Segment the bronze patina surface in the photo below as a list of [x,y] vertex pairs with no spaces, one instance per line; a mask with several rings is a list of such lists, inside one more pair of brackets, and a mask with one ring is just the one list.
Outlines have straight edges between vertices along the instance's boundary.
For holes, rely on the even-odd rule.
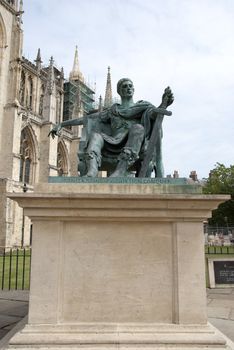
[[87,136],[85,142],[81,142],[78,154],[79,158],[79,167],[80,175],[93,178],[98,177],[98,170],[107,170],[107,177],[150,177],[153,171],[156,177],[161,178],[164,176],[162,156],[162,122],[165,115],[173,114],[165,109],[173,103],[174,98],[171,90],[168,86],[164,92],[161,103],[158,108],[149,102],[142,100],[134,103],[133,99],[134,91],[134,86],[132,81],[128,78],[123,78],[118,81],[117,87],[117,91],[121,98],[121,104],[115,103],[109,108],[103,111],[75,119],[62,122],[54,127],[49,134],[53,137],[59,134],[62,127],[78,125],[83,125]]

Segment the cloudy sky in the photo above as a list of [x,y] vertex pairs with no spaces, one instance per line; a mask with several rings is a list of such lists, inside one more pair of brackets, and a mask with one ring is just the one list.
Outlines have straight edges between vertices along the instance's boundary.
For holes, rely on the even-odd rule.
[[25,0],[23,21],[24,35],[24,56],[34,61],[38,47],[40,47],[44,64],[48,63],[50,56],[53,54],[57,67],[63,66],[67,78],[72,67],[75,47],[78,44],[80,67],[86,80],[91,84],[96,83],[96,97],[105,93],[107,68],[110,64],[111,70],[113,95],[117,97],[116,86],[118,79],[127,76],[135,82],[135,100],[145,99],[159,106],[164,87],[171,86],[175,96],[175,103],[169,108],[173,113],[172,117],[164,117],[164,128],[163,151],[166,174],[171,174],[176,168],[181,176],[188,176],[191,170],[196,170],[200,179],[207,176],[217,161],[228,166],[234,163],[234,6],[234,0],[83,0]]

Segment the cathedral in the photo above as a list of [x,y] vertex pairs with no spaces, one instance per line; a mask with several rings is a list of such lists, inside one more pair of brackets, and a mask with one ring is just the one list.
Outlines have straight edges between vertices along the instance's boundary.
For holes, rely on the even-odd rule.
[[[43,65],[40,48],[33,63],[22,56],[23,40],[22,20],[23,8],[23,0],[0,0],[0,247],[30,246],[32,235],[32,227],[28,218],[24,216],[23,210],[14,202],[7,198],[7,192],[28,192],[33,191],[36,182],[48,182],[48,176],[77,176],[77,150],[80,138],[80,127],[63,129],[60,137],[54,139],[47,137],[53,125],[62,121],[75,118],[102,108],[102,98],[100,97],[98,106],[95,105],[95,90],[87,84],[79,68],[78,51],[76,47],[73,67],[68,80],[65,79],[63,69],[56,67],[52,56],[47,65]],[[110,72],[108,67],[107,84],[104,103],[104,108],[112,103]]]

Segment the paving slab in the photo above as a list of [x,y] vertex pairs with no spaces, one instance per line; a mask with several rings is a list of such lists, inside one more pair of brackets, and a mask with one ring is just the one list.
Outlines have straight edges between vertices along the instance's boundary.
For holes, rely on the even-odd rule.
[[210,308],[211,307],[223,307],[230,308],[234,307],[234,300],[226,299],[216,298],[218,299],[212,299],[212,301],[208,304]]
[[0,349],[5,348],[1,346],[7,342],[8,337],[10,339],[14,333],[17,329],[18,325],[20,325],[22,320],[28,312],[28,307],[29,291],[8,291],[2,290],[4,291],[0,291]]
[[227,319],[228,321],[230,313],[230,309],[229,308],[221,307],[208,307],[207,312],[209,318],[217,318],[217,317],[221,319]]
[[3,334],[1,338],[1,332],[0,335],[0,349],[6,349],[10,340],[13,336],[14,334],[18,332],[24,327],[27,322],[27,316],[26,316],[18,322],[9,332],[8,330],[6,334],[5,332],[5,337]]
[[29,291],[23,290],[0,290],[0,299],[5,299],[9,300],[22,301],[28,302],[29,298]]
[[226,320],[218,318],[209,319],[210,323],[216,327],[217,328],[231,340],[234,341],[234,322],[229,320]]
[[208,296],[209,299],[214,299],[219,300],[217,299],[229,300],[233,302],[234,302],[234,294],[230,293],[231,294],[214,294],[210,293]]
[[1,339],[6,336],[6,335],[8,332],[8,330],[2,329],[0,329],[0,339]]
[[207,288],[207,295],[209,296],[211,294],[222,294],[226,295],[234,293],[234,288],[216,288],[212,289],[214,288],[211,289]]
[[28,310],[28,302],[22,301],[8,300],[4,299],[0,299],[0,314],[2,315],[15,316],[19,316],[24,317]]
[[[234,306],[231,310],[229,318],[230,320],[234,321]],[[234,333],[234,330],[233,331]]]
[[7,326],[10,326],[12,329],[11,325],[13,324],[14,325],[22,319],[22,317],[16,316],[12,316],[0,314],[0,329],[6,329]]

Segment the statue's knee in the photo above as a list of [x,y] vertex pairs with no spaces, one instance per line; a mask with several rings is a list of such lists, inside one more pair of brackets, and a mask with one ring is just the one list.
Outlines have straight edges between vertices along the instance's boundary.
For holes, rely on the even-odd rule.
[[144,131],[144,126],[140,124],[134,124],[133,126],[132,124],[132,129],[138,131]]
[[140,124],[134,124],[131,129],[131,130],[134,134],[135,135],[140,136],[138,137],[144,136],[145,130],[144,131],[144,126]]
[[93,134],[92,132],[89,142],[89,147],[87,148],[92,149],[102,149],[103,145],[104,145],[104,141],[102,135],[98,133],[94,132]]
[[97,142],[103,141],[103,139],[102,135],[96,132],[93,132],[91,135],[91,139]]

